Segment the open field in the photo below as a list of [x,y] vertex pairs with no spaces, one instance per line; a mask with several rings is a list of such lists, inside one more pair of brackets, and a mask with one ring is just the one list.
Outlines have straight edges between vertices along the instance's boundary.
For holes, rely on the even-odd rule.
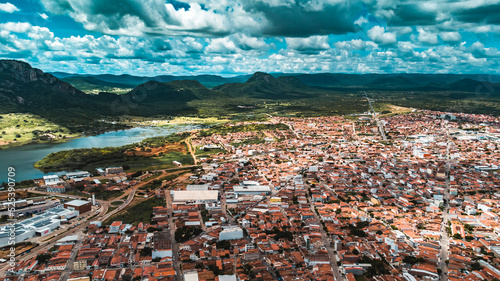
[[1,134],[0,143],[0,148],[4,147],[9,147],[31,143],[54,141],[62,141],[71,138],[77,137],[80,135],[70,132],[68,129],[54,123],[50,122],[39,116],[32,114],[16,113],[0,114],[0,130]]
[[147,117],[137,116],[125,115],[118,118],[118,122],[132,126],[138,126],[136,125],[145,126],[166,126],[184,124],[208,124],[223,123],[231,121],[225,118],[219,118],[214,116],[205,118],[193,116],[163,116],[159,115],[154,117]]
[[165,199],[157,197],[153,197],[146,200],[134,199],[136,204],[134,206],[134,202],[131,203],[131,207],[121,211],[114,215],[109,218],[102,223],[109,224],[114,221],[120,221],[131,224],[136,225],[140,222],[147,223],[151,223],[151,216],[154,206],[165,206]]

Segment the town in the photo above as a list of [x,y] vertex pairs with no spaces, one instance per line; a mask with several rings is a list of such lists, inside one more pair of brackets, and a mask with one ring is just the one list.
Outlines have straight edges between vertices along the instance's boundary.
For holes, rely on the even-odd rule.
[[[400,114],[362,114],[326,117],[286,117],[270,116],[267,121],[226,124],[232,128],[220,133],[201,129],[190,134],[190,144],[199,154],[193,153],[195,165],[186,166],[180,162],[173,163],[176,168],[129,173],[121,167],[103,167],[94,171],[69,172],[63,175],[50,175],[34,180],[34,186],[18,190],[16,231],[17,263],[13,272],[7,272],[7,263],[0,264],[3,280],[95,280],[174,280],[179,281],[214,280],[225,281],[248,280],[407,280],[500,280],[500,189],[500,118],[487,115],[440,112],[414,109]],[[7,246],[9,224],[5,219],[0,228],[0,246]],[[270,130],[237,130],[255,123],[273,125]]]

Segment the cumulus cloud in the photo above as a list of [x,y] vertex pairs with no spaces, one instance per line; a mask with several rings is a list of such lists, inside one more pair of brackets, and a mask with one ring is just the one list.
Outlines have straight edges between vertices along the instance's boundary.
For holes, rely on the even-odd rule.
[[339,41],[335,43],[335,47],[339,49],[356,50],[374,49],[378,48],[378,45],[371,41],[364,41],[360,39],[353,39],[349,41]]
[[418,41],[422,42],[427,44],[434,45],[438,43],[438,39],[437,34],[430,32],[427,31],[422,28],[418,28]]
[[6,22],[8,23],[4,23],[0,24],[0,30],[13,32],[18,33],[24,33],[28,31],[28,30],[32,28],[31,24],[30,24],[26,22]]
[[462,38],[462,36],[457,32],[443,32],[439,35],[442,41],[452,43],[457,43],[461,42]]
[[477,41],[470,46],[469,49],[474,58],[491,58],[500,57],[500,53],[497,48],[489,47],[491,48],[486,48],[482,42]]
[[86,29],[114,35],[138,35],[151,34],[213,36],[223,36],[238,33],[243,33],[253,35],[303,37],[325,34],[343,34],[356,31],[354,21],[359,18],[359,10],[363,8],[364,4],[362,0],[357,0],[348,2],[327,0],[305,1],[300,0],[268,1],[247,1],[243,0],[227,1],[210,0],[202,1],[191,0],[181,6],[170,2],[166,3],[162,0],[130,0],[121,2],[119,9],[110,5],[104,0],[42,0],[45,10],[55,14],[67,14],[83,25]]
[[[498,73],[499,56],[497,38],[489,33],[500,33],[499,6],[500,0],[488,1],[451,1],[355,0],[351,1],[331,0],[202,0],[167,1],[163,0],[124,0],[119,7],[109,5],[106,0],[41,0],[45,9],[35,14],[33,24],[11,19],[18,14],[9,15],[10,22],[0,19],[0,58],[23,58],[38,63],[46,69],[76,72],[129,72],[137,74],[173,72],[178,73],[249,73],[253,71],[304,72],[409,72],[454,72],[461,71]],[[84,34],[87,29],[93,35],[68,36],[68,29],[50,30],[42,24],[50,17],[52,29],[61,18],[75,20],[80,28],[74,34]],[[0,10],[15,12],[18,8],[13,9],[6,3],[0,5]],[[17,5],[23,11],[25,6]]]
[[235,53],[237,50],[235,43],[228,38],[227,37],[225,38],[218,38],[212,39],[208,42],[210,42],[206,48],[207,53],[220,53],[224,54],[231,53]]
[[8,2],[6,3],[0,3],[0,12],[12,13],[20,10],[14,5]]
[[388,45],[396,43],[396,37],[395,33],[391,32],[386,32],[384,27],[379,26],[375,26],[370,29],[367,32],[368,37],[374,41],[376,43],[380,45]]
[[285,38],[285,40],[289,49],[307,53],[308,52],[317,52],[322,50],[326,50],[330,48],[330,46],[328,43],[328,36],[312,36],[307,38]]

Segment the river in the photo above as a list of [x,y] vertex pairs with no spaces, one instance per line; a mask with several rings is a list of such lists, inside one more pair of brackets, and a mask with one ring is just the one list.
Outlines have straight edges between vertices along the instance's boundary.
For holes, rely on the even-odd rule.
[[[163,127],[139,127],[123,130],[107,132],[99,135],[76,138],[63,143],[54,143],[32,144],[11,148],[0,150],[0,182],[7,182],[8,167],[14,167],[16,172],[15,181],[19,181],[40,178],[46,174],[33,167],[35,163],[51,153],[66,150],[83,148],[116,147],[139,142],[146,138],[157,136],[168,135],[174,133],[189,131],[200,128],[199,125],[175,125]],[[59,174],[64,174],[64,172],[60,172]]]

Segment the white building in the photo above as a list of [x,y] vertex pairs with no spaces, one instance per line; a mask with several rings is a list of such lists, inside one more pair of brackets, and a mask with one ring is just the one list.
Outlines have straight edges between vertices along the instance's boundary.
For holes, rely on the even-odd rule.
[[[65,222],[69,218],[78,216],[78,211],[75,211],[56,207],[48,210],[42,213],[40,213],[31,218],[18,222],[14,224],[16,234],[15,239],[16,243],[29,239],[37,235],[44,236],[50,233],[61,225],[61,222]],[[9,236],[11,233],[11,224],[0,227],[0,248],[9,244]]]
[[215,190],[182,190],[178,191],[170,191],[173,196],[173,202],[176,203],[198,203],[196,204],[203,203],[218,202],[219,198],[219,191]]
[[223,230],[219,233],[219,240],[223,241],[224,240],[232,240],[239,239],[243,238],[243,231],[240,227],[236,227],[232,226],[234,227],[228,227]]
[[65,182],[61,180],[58,175],[46,175],[48,176],[43,176],[43,180],[45,185],[49,186],[54,185],[59,185],[64,183]]
[[187,185],[186,188],[187,191],[193,191],[204,190],[208,190],[209,188],[209,184],[205,184],[199,185],[189,184],[191,185]]
[[241,195],[253,195],[268,194],[271,192],[271,188],[269,186],[255,185],[237,185],[233,187],[234,194],[238,196]]
[[80,172],[75,172],[67,173],[66,176],[68,179],[81,178],[89,177],[92,175],[87,171],[78,171]]

